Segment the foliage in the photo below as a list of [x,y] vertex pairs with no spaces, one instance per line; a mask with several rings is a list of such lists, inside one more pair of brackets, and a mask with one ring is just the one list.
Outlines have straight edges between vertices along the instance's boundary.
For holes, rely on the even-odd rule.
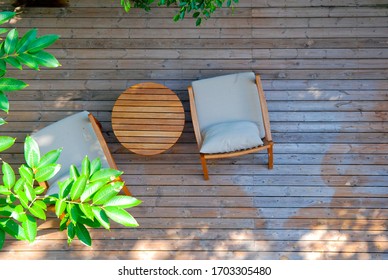
[[[215,12],[217,8],[220,8],[224,6],[229,7],[234,7],[234,5],[238,3],[238,0],[158,0],[157,5],[162,6],[170,7],[172,5],[176,5],[179,9],[179,11],[173,18],[174,21],[183,20],[186,14],[192,13],[192,17],[196,19],[196,25],[199,26],[203,19],[208,19]],[[151,11],[151,6],[156,0],[120,0],[122,5],[124,9],[128,12],[132,6],[135,8],[141,8],[147,11]]]
[[[0,48],[0,109],[8,113],[9,111],[9,103],[7,98],[5,92],[20,90],[28,86],[25,82],[17,79],[4,77],[7,71],[7,63],[12,66],[20,70],[25,66],[35,70],[39,70],[40,66],[49,67],[58,67],[60,65],[56,58],[51,54],[45,51],[44,49],[54,43],[60,36],[52,34],[42,36],[38,38],[36,29],[32,29],[25,33],[23,37],[19,39],[19,35],[17,29],[13,29],[9,31],[5,28],[0,28],[0,34],[7,33],[5,39],[1,41]],[[3,24],[15,16],[15,12],[9,12],[5,11],[0,13],[0,24]]]
[[[58,183],[60,193],[49,196],[45,195],[44,182],[51,179],[61,169],[57,161],[61,153],[61,149],[54,150],[42,155],[36,142],[31,136],[26,136],[24,144],[24,157],[26,163],[21,165],[18,169],[19,179],[10,164],[2,161],[2,183],[0,187],[0,250],[3,245],[7,234],[17,239],[33,242],[37,235],[39,220],[46,220],[46,213],[49,208],[54,208],[56,216],[60,219],[60,230],[67,230],[68,241],[69,245],[76,236],[85,245],[91,246],[92,241],[86,226],[93,227],[103,227],[109,230],[111,220],[128,227],[138,226],[138,222],[125,210],[141,203],[138,199],[118,194],[124,185],[119,179],[122,172],[114,169],[102,168],[99,158],[90,161],[86,156],[79,171],[73,164],[69,171],[69,178],[63,182]],[[0,110],[9,113],[9,102],[5,92],[20,90],[28,85],[23,81],[5,76],[8,64],[20,70],[25,66],[38,71],[41,66],[48,67],[56,67],[61,66],[54,56],[44,50],[55,42],[60,36],[52,34],[37,37],[37,29],[31,29],[20,38],[17,29],[8,30],[3,28],[0,32],[2,34],[7,33],[0,45]],[[15,143],[15,138],[8,136],[0,136],[0,152],[9,148]],[[3,24],[15,16],[14,12],[0,12],[0,24]],[[6,123],[4,119],[0,119],[0,125]]]
[[42,195],[45,191],[45,187],[34,184],[44,182],[50,179],[59,171],[60,167],[56,162],[60,155],[61,149],[51,151],[41,157],[38,145],[30,135],[25,138],[24,153],[26,163],[19,167],[20,178],[16,180],[15,172],[7,162],[2,163],[2,185],[0,185],[0,248],[4,241],[5,232],[17,239],[33,242],[37,234],[37,219],[46,220],[46,212],[49,205],[54,205],[56,215],[60,220],[60,230],[67,229],[68,243],[70,244],[76,235],[84,245],[91,246],[92,242],[89,232],[85,226],[110,228],[110,219],[125,226],[132,227],[138,226],[136,221],[125,209],[137,206],[141,201],[129,196],[118,195],[124,184],[118,180],[122,172],[114,169],[101,168],[100,158],[91,161],[86,156],[83,161],[81,171],[73,165],[70,169],[69,179],[59,183],[59,193],[51,196]]

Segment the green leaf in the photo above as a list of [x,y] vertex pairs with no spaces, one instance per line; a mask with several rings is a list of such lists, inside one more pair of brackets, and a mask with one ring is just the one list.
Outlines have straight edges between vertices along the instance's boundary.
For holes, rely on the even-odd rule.
[[13,204],[16,200],[17,199],[15,195],[13,194],[11,194],[7,196],[6,199],[7,204]]
[[0,186],[0,194],[4,195],[8,195],[12,194],[12,193],[8,187],[4,186]]
[[0,24],[3,24],[7,22],[15,16],[16,14],[15,12],[7,11],[1,11],[0,14]]
[[112,181],[118,178],[123,172],[114,169],[108,168],[104,169],[102,169],[93,174],[90,179],[90,182],[96,182],[94,181],[104,180],[107,182]]
[[100,223],[105,229],[109,230],[110,228],[110,224],[109,219],[104,210],[103,211],[100,207],[92,206],[92,209],[94,216]]
[[133,197],[127,196],[115,196],[104,204],[104,207],[109,206],[115,206],[121,208],[129,208],[134,207],[140,204],[141,204],[142,201],[137,199]]
[[39,52],[32,54],[31,55],[36,62],[37,63],[42,66],[46,67],[53,68],[61,66],[57,59],[51,54],[47,52],[43,51],[39,51]]
[[76,233],[74,224],[70,223],[67,227],[67,235],[68,237],[67,241],[69,245],[70,244],[74,238]]
[[87,229],[83,224],[79,223],[77,223],[75,228],[76,232],[76,235],[80,241],[84,244],[88,246],[90,246],[92,245],[92,241],[89,233]]
[[11,205],[7,205],[3,207],[0,207],[0,216],[7,217],[11,217],[13,212],[14,212],[14,207],[9,206]]
[[67,198],[70,193],[72,186],[74,182],[74,180],[70,178],[69,178],[63,182],[58,182],[59,190],[59,198]]
[[37,33],[37,29],[33,28],[34,29],[31,29],[23,35],[23,36],[19,41],[17,45],[17,51],[19,54],[23,54],[28,48],[30,43],[36,39]]
[[77,178],[77,179],[74,183],[71,189],[70,194],[71,199],[74,201],[80,198],[82,194],[83,193],[88,179],[85,175],[81,175],[81,176]]
[[131,4],[130,0],[121,0],[121,4],[126,12],[129,12],[131,8]]
[[70,168],[70,178],[73,178],[71,179],[76,180],[80,175],[78,170],[76,166],[75,165],[71,165]]
[[15,173],[14,172],[12,168],[8,163],[4,162],[3,163],[2,167],[3,177],[3,182],[5,186],[9,189],[11,189],[14,185],[16,181]]
[[1,152],[8,149],[9,148],[13,145],[16,139],[17,138],[15,138],[8,136],[0,136],[0,152]]
[[22,178],[24,178],[26,182],[28,182],[32,184],[33,178],[33,170],[26,165],[23,164],[23,165],[19,167],[19,172]]
[[0,225],[5,232],[6,232],[13,237],[19,240],[26,240],[24,230],[21,226],[11,219],[0,219]]
[[27,215],[27,219],[22,223],[22,226],[24,230],[27,241],[31,242],[30,243],[34,241],[37,235],[37,223],[35,218],[29,215]]
[[0,250],[2,249],[5,241],[5,232],[0,225]]
[[0,126],[6,124],[7,122],[2,118],[0,118]]
[[92,208],[89,204],[85,203],[81,203],[83,204],[79,204],[79,206],[80,210],[84,213],[87,218],[91,220],[94,220],[94,215],[92,209]]
[[29,201],[27,197],[27,196],[23,190],[19,190],[17,193],[17,195],[22,206],[27,209],[29,208],[29,204],[28,206]]
[[23,70],[22,65],[19,60],[15,57],[14,57],[8,56],[10,57],[6,57],[5,60],[7,63],[20,70]]
[[9,112],[9,104],[8,97],[2,92],[0,92],[0,110],[1,110],[7,113]]
[[35,192],[38,196],[39,195],[45,192],[46,190],[47,189],[43,186],[39,186],[35,188]]
[[7,34],[4,45],[4,50],[6,54],[10,54],[15,52],[19,37],[17,29],[13,29]]
[[118,194],[123,186],[123,182],[114,182],[101,188],[94,196],[93,199],[93,204],[100,205],[104,204]]
[[69,214],[66,214],[60,221],[60,225],[59,230],[62,231],[67,228],[67,226],[69,219],[68,220]]
[[88,199],[102,187],[105,185],[105,181],[97,181],[90,184],[88,184],[81,196],[80,198],[81,202],[87,201]]
[[41,200],[35,200],[34,205],[35,205],[45,211],[47,210],[47,206],[46,203],[45,203]]
[[24,210],[22,206],[21,205],[17,205],[13,210],[11,216],[11,217],[20,222],[24,222],[27,218],[27,215],[26,215]]
[[25,140],[24,146],[24,150],[25,160],[29,167],[34,168],[36,168],[38,165],[40,161],[40,152],[39,147],[37,143],[31,136],[27,136]]
[[93,174],[101,169],[101,167],[102,167],[100,158],[96,158],[91,162],[90,173],[91,174]]
[[58,218],[62,215],[66,208],[66,201],[63,199],[58,199],[55,204],[55,213]]
[[139,225],[135,219],[128,212],[121,208],[113,206],[107,206],[109,207],[104,207],[104,209],[108,217],[114,221],[127,227],[135,227],[139,226]]
[[82,213],[77,204],[69,204],[71,203],[67,204],[67,212],[68,212],[70,216],[70,220],[75,224],[77,223],[79,218],[82,214]]
[[179,13],[177,14],[173,17],[173,21],[175,22],[179,21],[180,17],[180,14]]
[[0,34],[3,34],[9,31],[9,29],[5,28],[0,28]]
[[10,91],[19,90],[23,89],[28,86],[25,82],[12,78],[6,78],[2,77],[4,78],[0,78],[0,91]]
[[85,216],[80,216],[82,217],[79,217],[78,223],[81,223],[85,225],[86,226],[93,228],[100,228],[101,226],[101,225],[97,219],[92,219],[94,220],[84,217]]
[[31,205],[33,206],[29,208],[29,212],[34,216],[40,219],[45,220],[46,220],[46,215],[44,210],[37,205],[33,204],[35,205]]
[[[6,71],[6,66],[7,68],[6,62],[2,59],[0,59],[0,75],[1,77],[5,75]],[[1,48],[0,50],[1,52]]]
[[35,178],[37,182],[43,182],[47,181],[53,177],[58,173],[61,168],[61,165],[59,164],[50,164],[48,165],[47,165],[37,169],[35,174]]
[[86,176],[88,179],[90,175],[90,170],[91,166],[90,161],[88,157],[89,156],[85,156],[83,160],[82,159],[82,163],[81,174]]
[[28,182],[25,182],[24,186],[24,190],[28,200],[31,201],[35,200],[36,196],[35,189],[34,191],[33,185]]
[[42,156],[38,165],[37,168],[43,167],[47,165],[54,164],[56,163],[62,151],[62,148],[59,149],[51,151]]
[[6,203],[6,198],[4,196],[0,196],[0,210],[2,206],[8,205],[7,201]]
[[32,42],[29,45],[29,47],[27,51],[30,53],[35,53],[40,51],[48,47],[53,44],[53,43],[59,39],[59,35],[53,34],[47,34],[49,35],[40,36],[42,37],[36,39]]
[[39,65],[37,61],[29,54],[25,53],[21,53],[18,57],[18,60],[20,64],[23,64],[34,70],[39,70]]

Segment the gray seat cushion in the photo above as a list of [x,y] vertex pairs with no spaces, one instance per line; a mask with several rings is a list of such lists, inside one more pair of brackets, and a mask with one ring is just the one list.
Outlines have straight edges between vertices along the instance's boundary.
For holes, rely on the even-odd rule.
[[200,149],[200,153],[222,153],[231,152],[248,149],[259,146],[263,145],[260,135],[258,127],[256,123],[249,121],[236,121],[232,122],[227,122],[216,124],[209,126],[202,131],[203,139],[202,145]]
[[55,193],[56,189],[54,191],[50,188],[57,188],[57,182],[60,178],[63,182],[69,175],[69,169],[71,165],[81,166],[83,158],[87,155],[91,161],[96,158],[99,157],[101,161],[102,167],[109,168],[109,165],[88,116],[89,112],[83,111],[58,121],[50,125],[31,135],[37,142],[42,155],[54,149],[63,148],[62,152],[57,162],[61,165],[61,170],[50,180],[48,182],[50,186],[48,193]]
[[261,138],[265,138],[265,133],[258,91],[255,81],[255,74],[251,72],[240,73],[227,75],[195,81],[192,84],[194,94],[195,102],[199,125],[201,131],[212,125],[225,122],[242,121],[250,121],[257,124]]

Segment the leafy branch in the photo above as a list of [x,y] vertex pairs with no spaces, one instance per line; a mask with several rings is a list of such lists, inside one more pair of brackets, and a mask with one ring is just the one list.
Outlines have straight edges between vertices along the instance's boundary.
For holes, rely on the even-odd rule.
[[[157,5],[160,6],[167,6],[165,7],[175,6],[179,8],[179,10],[173,18],[174,22],[175,21],[183,20],[187,14],[191,14],[196,20],[196,26],[201,25],[203,19],[207,19],[219,8],[225,7],[232,8],[238,3],[238,0],[158,0]],[[155,0],[120,0],[122,6],[128,13],[131,7],[144,9],[146,11],[150,11],[151,7]]]
[[125,210],[141,204],[141,200],[128,196],[118,195],[124,185],[118,178],[123,172],[113,169],[101,168],[101,162],[99,158],[90,161],[86,156],[79,171],[74,165],[71,166],[68,179],[59,183],[59,193],[48,196],[44,195],[46,188],[35,183],[43,183],[55,176],[60,169],[60,165],[56,163],[62,149],[53,150],[42,156],[40,154],[39,148],[36,142],[30,135],[25,138],[24,153],[26,163],[19,167],[20,178],[16,180],[15,172],[7,162],[2,162],[2,185],[0,185],[0,249],[5,241],[5,232],[17,239],[33,242],[37,234],[37,219],[46,220],[46,212],[49,206],[54,206],[56,216],[60,219],[60,230],[67,230],[69,245],[76,235],[84,245],[91,246],[92,242],[87,226],[95,228],[101,226],[110,230],[110,219],[127,227],[136,227],[139,223]]
[[[57,162],[63,149],[53,150],[41,156],[38,144],[31,136],[26,136],[24,143],[24,155],[25,163],[18,168],[19,179],[11,165],[3,161],[1,165],[2,177],[2,183],[0,187],[0,249],[3,247],[7,234],[16,239],[33,242],[37,236],[39,220],[46,220],[46,213],[50,207],[54,209],[56,215],[60,220],[60,230],[67,230],[68,244],[70,244],[76,236],[83,244],[91,246],[92,242],[87,226],[92,227],[103,227],[110,230],[110,220],[128,227],[136,227],[139,223],[125,210],[139,205],[141,201],[133,197],[118,195],[125,184],[120,180],[121,171],[108,168],[102,168],[99,157],[90,162],[88,157],[84,157],[80,171],[74,164],[70,167],[68,179],[58,183],[59,189],[58,194],[46,195],[46,182],[55,176],[61,167]],[[57,67],[61,65],[54,56],[44,50],[58,40],[59,35],[51,34],[38,37],[36,29],[31,29],[20,38],[17,29],[9,30],[2,27],[0,34],[8,33],[0,44],[0,110],[9,113],[9,102],[5,92],[20,90],[28,86],[25,82],[14,78],[5,77],[8,64],[20,70],[25,66],[34,70],[38,70],[42,67]],[[8,136],[0,136],[0,152],[7,150],[15,143],[15,138]],[[0,12],[0,24],[4,24],[16,15],[12,12]],[[5,120],[0,117],[0,125],[6,124]]]

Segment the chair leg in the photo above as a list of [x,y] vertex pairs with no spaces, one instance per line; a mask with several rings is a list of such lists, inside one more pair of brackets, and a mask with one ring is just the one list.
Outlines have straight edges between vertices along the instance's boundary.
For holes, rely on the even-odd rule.
[[268,169],[273,169],[274,164],[273,153],[273,146],[272,144],[268,147],[267,151],[268,149]]
[[125,195],[129,196],[133,196],[132,195],[127,186],[125,184],[122,189],[125,194]]
[[129,189],[125,183],[122,179],[121,177],[117,179],[119,180],[117,181],[120,181],[124,183],[124,187],[123,185],[122,191],[123,191],[125,195],[130,196],[132,196],[131,191],[130,193]]
[[206,161],[204,154],[200,154],[201,163],[203,171],[205,181],[206,180],[210,179],[209,178],[207,166]]

